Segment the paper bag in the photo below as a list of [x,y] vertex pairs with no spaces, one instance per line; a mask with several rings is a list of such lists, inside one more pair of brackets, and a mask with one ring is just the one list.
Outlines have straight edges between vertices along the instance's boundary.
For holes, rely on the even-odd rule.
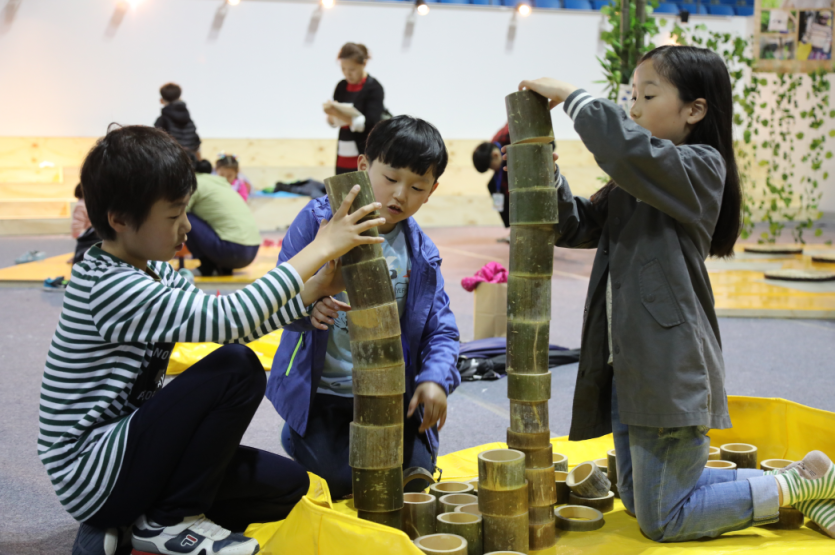
[[506,337],[507,319],[507,284],[479,283],[474,292],[474,340],[493,337]]

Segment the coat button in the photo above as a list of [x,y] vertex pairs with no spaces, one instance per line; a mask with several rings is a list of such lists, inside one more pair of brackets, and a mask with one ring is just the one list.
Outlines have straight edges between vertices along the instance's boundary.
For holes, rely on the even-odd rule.
[[608,249],[604,249],[603,252],[604,255],[608,255]]
[[645,300],[647,303],[651,303],[655,301],[655,295],[653,294],[651,294],[646,296]]
[[614,284],[614,288],[617,290],[618,289],[620,289],[621,285],[619,282]]
[[616,345],[614,348],[615,355],[620,353],[620,349],[619,346]]

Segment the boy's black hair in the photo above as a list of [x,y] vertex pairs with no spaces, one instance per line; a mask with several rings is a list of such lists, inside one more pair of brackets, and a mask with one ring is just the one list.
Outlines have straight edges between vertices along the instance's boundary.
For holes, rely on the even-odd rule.
[[213,170],[212,165],[208,160],[201,160],[195,163],[195,173],[211,174]]
[[152,127],[140,126],[127,126],[111,130],[99,140],[87,156],[81,169],[81,181],[89,218],[98,235],[105,240],[115,240],[116,233],[108,222],[108,213],[113,212],[123,217],[132,228],[138,229],[147,218],[152,206],[159,200],[176,201],[194,193],[196,189],[196,178],[187,152],[168,134]]
[[180,86],[174,83],[167,83],[160,88],[160,94],[163,99],[167,102],[173,102],[179,100],[182,94],[182,90]]
[[473,153],[473,163],[476,169],[480,173],[485,173],[490,167],[493,152],[496,147],[492,142],[483,142],[477,146]]
[[378,123],[372,130],[367,139],[365,153],[370,163],[379,161],[395,168],[406,168],[418,175],[425,175],[430,169],[436,182],[444,172],[448,161],[448,154],[443,140],[438,130],[431,124],[423,120],[405,115],[401,115]]
[[83,189],[81,183],[77,184],[74,190],[74,194],[75,198],[80,200],[84,198],[83,195]]

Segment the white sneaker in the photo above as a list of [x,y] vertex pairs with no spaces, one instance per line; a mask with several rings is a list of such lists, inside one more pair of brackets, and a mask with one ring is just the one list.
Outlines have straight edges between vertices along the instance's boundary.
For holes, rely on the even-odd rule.
[[134,555],[184,555],[188,554],[237,555],[253,555],[259,552],[260,547],[256,539],[232,532],[214,523],[203,515],[185,518],[181,523],[170,526],[159,526],[152,523],[143,515],[134,525],[132,539],[133,550]]

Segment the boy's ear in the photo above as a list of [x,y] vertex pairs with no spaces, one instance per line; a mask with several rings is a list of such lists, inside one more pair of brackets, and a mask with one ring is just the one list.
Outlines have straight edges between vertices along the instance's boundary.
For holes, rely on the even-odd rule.
[[367,157],[363,154],[359,156],[358,161],[358,171],[367,171],[370,167],[370,162],[369,162]]
[[439,186],[439,182],[437,180],[432,187],[429,194],[424,202],[424,204],[427,203],[432,194],[433,194],[438,187]]
[[128,226],[124,216],[117,214],[113,212],[108,212],[108,223],[113,230],[117,233],[123,233],[127,230]]

